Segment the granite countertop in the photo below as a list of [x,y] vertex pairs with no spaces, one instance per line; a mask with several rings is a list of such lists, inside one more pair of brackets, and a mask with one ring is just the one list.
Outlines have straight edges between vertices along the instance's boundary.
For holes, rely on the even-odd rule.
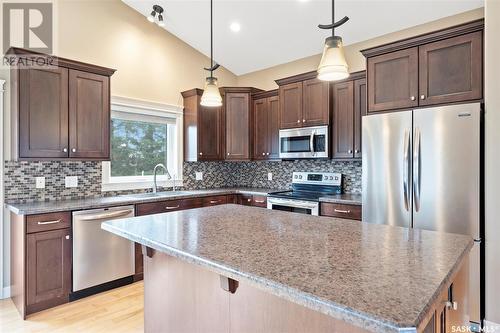
[[358,205],[362,205],[362,195],[360,194],[354,194],[346,193],[348,194],[343,194],[326,196],[320,197],[319,200],[321,202],[334,203],[343,204]]
[[146,193],[123,195],[108,197],[91,198],[68,200],[61,200],[26,203],[7,203],[6,207],[14,213],[20,215],[28,215],[57,212],[62,211],[70,211],[101,208],[122,205],[160,201],[217,195],[234,194],[266,195],[271,192],[280,191],[279,189],[255,188],[220,188],[216,189],[197,190],[177,191],[172,191],[158,192],[155,196],[151,193]]
[[365,223],[340,219],[318,217],[237,205],[224,205],[104,222],[102,228],[118,235],[218,273],[240,281],[245,281],[256,287],[296,303],[374,332],[414,332],[448,283],[473,245],[473,240],[469,236]]

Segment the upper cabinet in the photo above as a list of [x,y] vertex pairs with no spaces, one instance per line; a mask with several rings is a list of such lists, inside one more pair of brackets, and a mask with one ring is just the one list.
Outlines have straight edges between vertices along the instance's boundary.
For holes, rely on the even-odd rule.
[[254,121],[253,130],[253,159],[258,160],[279,159],[279,103],[278,90],[274,90],[267,92],[261,93],[253,96],[253,117]]
[[[34,66],[23,68],[12,68],[11,73],[11,82],[12,86],[11,103],[13,113],[12,120],[12,147],[14,158],[21,159],[81,159],[110,160],[110,77],[115,71],[111,69],[87,64],[56,57],[57,65],[49,68]],[[32,53],[23,49],[11,48],[8,53],[27,58],[33,57]],[[40,57],[50,57],[45,55],[36,55]]]
[[441,104],[479,100],[483,99],[483,88],[482,84],[483,62],[482,57],[484,20],[478,20],[469,23],[362,51],[367,59],[367,73],[368,113],[400,109],[404,109]]
[[329,86],[328,82],[322,81],[316,79],[317,72],[314,71],[275,81],[279,85],[280,117],[280,129],[327,125],[330,123],[330,109]]
[[203,90],[199,89],[192,89],[192,90],[181,92],[184,99],[184,161],[203,161],[220,160],[224,159],[223,150],[224,152],[224,124],[225,120],[223,107],[205,107],[200,105],[201,97]]
[[361,158],[361,129],[362,116],[366,114],[366,86],[365,71],[352,73],[348,79],[332,84],[333,96],[333,115],[332,138],[332,159],[354,159]]

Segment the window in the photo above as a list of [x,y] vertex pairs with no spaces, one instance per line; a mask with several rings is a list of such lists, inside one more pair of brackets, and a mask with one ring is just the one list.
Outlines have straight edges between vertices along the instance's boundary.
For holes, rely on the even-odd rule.
[[[103,162],[103,182],[102,187],[103,191],[110,190],[116,190],[150,188],[153,180],[153,172],[155,165],[161,163],[165,165],[172,176],[177,180],[182,179],[182,113],[181,108],[165,105],[119,98],[114,98],[111,107],[111,162]],[[160,186],[172,185],[172,181],[168,181],[167,177],[159,171],[158,179]],[[182,183],[177,181],[176,186]]]

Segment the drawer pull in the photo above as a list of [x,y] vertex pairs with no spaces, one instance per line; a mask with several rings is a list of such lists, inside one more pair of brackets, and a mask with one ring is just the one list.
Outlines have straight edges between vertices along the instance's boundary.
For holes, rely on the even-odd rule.
[[167,210],[178,209],[179,207],[179,205],[175,206],[166,206],[165,209]]
[[262,200],[255,200],[256,203],[263,203],[266,201]]
[[348,214],[352,212],[350,210],[346,210],[334,209],[335,212],[339,213]]
[[39,225],[46,225],[60,223],[61,221],[61,219],[57,220],[49,221],[41,222],[40,221],[36,223]]
[[219,202],[219,200],[212,200],[211,199],[210,204],[215,204]]
[[253,200],[249,198],[248,200],[247,198],[247,202],[251,202]]

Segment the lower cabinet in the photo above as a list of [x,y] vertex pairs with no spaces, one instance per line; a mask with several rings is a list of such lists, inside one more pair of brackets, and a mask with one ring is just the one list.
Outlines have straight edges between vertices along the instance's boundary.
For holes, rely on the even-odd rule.
[[252,206],[267,208],[267,197],[263,195],[262,196],[258,195],[240,194],[238,196],[238,201],[237,203],[241,205]]
[[320,205],[320,216],[326,216],[340,218],[356,220],[362,220],[362,205],[352,205],[333,203],[326,203],[322,202]]

